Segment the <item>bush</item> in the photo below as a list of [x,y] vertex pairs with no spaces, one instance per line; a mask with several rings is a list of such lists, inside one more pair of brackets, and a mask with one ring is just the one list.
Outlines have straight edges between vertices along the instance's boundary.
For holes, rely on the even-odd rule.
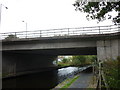
[[15,35],[11,34],[9,35],[7,35],[9,36],[4,39],[7,40],[17,39],[19,38]]
[[96,59],[96,56],[94,55],[81,55],[77,56],[73,56],[72,59],[72,64],[75,65],[83,65],[92,64],[92,61],[93,63]]
[[64,58],[59,62],[58,63],[59,66],[70,66],[68,65],[76,66],[80,66],[89,65],[93,63],[96,59],[96,56],[94,55],[76,55],[78,56],[67,57],[69,58]]
[[119,84],[120,86],[120,78],[119,80],[120,72],[119,74],[120,70],[119,72],[120,68],[120,62],[119,64],[120,59],[116,59],[118,60],[109,60],[103,63],[103,69],[105,77],[106,83],[108,84],[109,88],[119,88],[120,90]]

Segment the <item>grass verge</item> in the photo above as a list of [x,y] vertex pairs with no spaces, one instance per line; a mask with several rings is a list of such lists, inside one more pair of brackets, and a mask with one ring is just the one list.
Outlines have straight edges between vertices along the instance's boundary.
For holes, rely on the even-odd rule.
[[75,76],[75,77],[69,80],[69,82],[64,85],[60,90],[65,90],[65,88],[68,88],[73,82],[77,80],[80,76]]
[[77,75],[72,78],[69,78],[64,81],[56,86],[56,87],[51,90],[57,90],[55,89],[61,90],[65,90],[67,88],[75,81],[81,76]]

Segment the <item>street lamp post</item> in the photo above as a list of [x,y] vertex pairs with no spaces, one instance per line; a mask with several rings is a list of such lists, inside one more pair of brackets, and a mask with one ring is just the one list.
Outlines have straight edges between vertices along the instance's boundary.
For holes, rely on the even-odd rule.
[[1,26],[1,20],[2,10],[2,6],[6,9],[8,9],[8,7],[7,7],[2,4],[0,4],[0,28]]
[[[0,90],[2,89],[2,57],[1,59],[2,53],[0,53]],[[0,29],[1,27],[1,20],[2,10],[2,6],[3,6],[7,9],[9,8],[7,7],[2,4],[0,4]],[[2,43],[0,43],[0,49],[2,49]],[[1,39],[1,34],[0,37]]]
[[26,39],[27,37],[27,22],[23,21],[21,21],[25,23],[26,31]]

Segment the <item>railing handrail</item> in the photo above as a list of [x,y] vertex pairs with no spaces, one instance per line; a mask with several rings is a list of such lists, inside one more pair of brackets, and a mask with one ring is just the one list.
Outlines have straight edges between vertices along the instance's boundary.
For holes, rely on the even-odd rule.
[[[113,25],[99,26],[88,27],[84,27],[70,28],[65,28],[53,29],[41,30],[27,31],[12,32],[2,33],[0,33],[1,37],[4,39],[9,35],[16,35],[20,37],[21,39],[23,35],[23,38],[29,38],[31,37],[28,35],[32,35],[32,38],[39,37],[37,36],[33,36],[35,33],[35,35],[39,35],[41,37],[49,37],[53,36],[51,37],[57,36],[68,35],[68,36],[72,35],[85,34],[83,35],[94,33],[96,32],[96,34],[104,34],[106,32],[111,32],[113,30],[115,32],[119,32],[119,28],[120,28],[119,26],[120,24],[116,24],[118,25]],[[26,34],[26,37],[25,36]]]
[[[42,30],[44,29],[38,30],[33,30],[36,31],[47,31],[54,30],[58,30],[71,29],[78,29],[82,28],[80,29],[85,28],[89,28],[102,27],[107,27],[120,25],[120,24],[116,24],[118,25],[111,25],[99,26],[91,26],[83,27],[71,28],[64,28],[52,29],[46,29]],[[0,33],[1,34],[9,33],[13,33],[26,32],[26,31],[20,31],[16,32],[10,32]],[[34,32],[32,31],[27,31],[28,32]]]

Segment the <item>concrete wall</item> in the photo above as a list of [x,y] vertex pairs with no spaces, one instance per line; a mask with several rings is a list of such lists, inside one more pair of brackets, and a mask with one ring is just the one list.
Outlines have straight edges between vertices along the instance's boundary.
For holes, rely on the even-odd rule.
[[111,59],[116,59],[119,55],[120,57],[120,49],[119,44],[120,46],[120,39],[108,39],[104,40],[101,40],[97,41],[97,54],[98,60],[102,60]]
[[19,53],[13,53],[3,52],[2,55],[3,53],[2,61],[3,73],[7,73],[5,74],[11,73],[15,73],[29,71],[39,71],[43,68],[55,67],[54,66],[56,65],[53,65],[53,59],[54,61],[57,57],[57,56],[41,55],[37,54],[33,54],[21,53],[23,54]]

